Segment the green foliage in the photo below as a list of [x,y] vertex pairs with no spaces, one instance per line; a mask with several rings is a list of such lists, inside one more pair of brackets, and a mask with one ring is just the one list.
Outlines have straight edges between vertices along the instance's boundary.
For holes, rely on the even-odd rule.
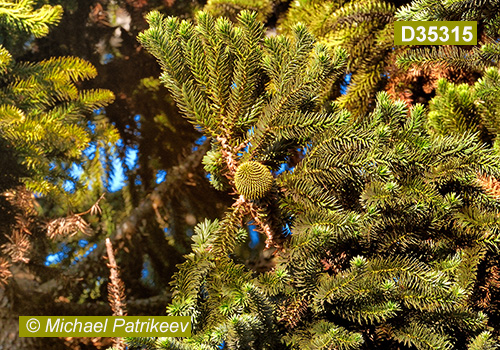
[[206,172],[210,174],[210,178],[209,180],[212,186],[218,190],[224,190],[228,188],[228,184],[227,180],[223,175],[221,171],[225,167],[225,163],[221,151],[211,150],[206,153],[203,159],[204,168]]
[[297,22],[304,22],[320,41],[331,47],[339,45],[347,50],[349,54],[347,72],[352,74],[347,93],[339,98],[340,105],[359,114],[368,111],[373,105],[375,94],[383,86],[388,67],[394,54],[393,40],[394,34],[393,24],[395,8],[392,4],[378,0],[345,2],[341,1],[312,1],[300,0],[293,2],[287,15],[281,26],[282,30],[286,32]]
[[475,101],[472,89],[466,84],[455,85],[443,79],[439,81],[436,91],[436,96],[430,103],[429,124],[436,132],[441,134],[456,133],[464,133],[470,131],[477,132],[479,126],[480,116],[475,105]]
[[7,84],[0,96],[0,109],[2,113],[0,127],[4,140],[12,144],[31,176],[25,180],[28,187],[33,191],[45,194],[57,191],[61,183],[55,179],[65,179],[63,163],[78,160],[83,150],[87,148],[91,141],[104,136],[110,141],[116,141],[117,137],[109,127],[101,129],[99,134],[93,135],[83,117],[113,101],[114,97],[110,91],[100,90],[78,91],[75,84],[76,80],[94,77],[96,73],[94,67],[82,60],[74,58],[54,58],[44,62],[25,64],[15,64],[10,67],[8,76],[2,76]]
[[[206,13],[198,13],[196,25],[170,17],[166,18],[154,11],[147,16],[151,27],[139,36],[141,43],[157,57],[164,70],[162,80],[169,89],[185,117],[215,139],[212,151],[205,160],[207,170],[212,169],[222,155],[230,153],[234,162],[226,164],[214,178],[223,173],[232,179],[239,161],[255,160],[276,168],[285,161],[291,146],[304,144],[315,131],[328,127],[333,121],[320,112],[322,98],[327,92],[326,88],[340,73],[345,61],[345,51],[339,49],[332,53],[323,45],[314,43],[314,39],[301,24],[297,26],[292,39],[283,36],[264,38],[264,28],[256,19],[256,14],[243,11],[239,16],[239,27],[222,18],[216,19]],[[248,145],[248,152],[239,152]]]
[[[58,22],[62,14],[62,7],[45,5],[35,9],[35,1],[21,0],[17,1],[0,1],[0,223],[0,246],[1,254],[0,280],[2,292],[2,327],[0,336],[3,348],[6,333],[11,334],[5,346],[14,349],[60,347],[53,342],[40,346],[34,340],[26,342],[16,336],[18,323],[9,316],[22,311],[24,302],[30,302],[29,309],[42,305],[45,310],[52,309],[47,304],[61,296],[75,301],[74,305],[100,294],[101,282],[92,277],[93,273],[76,267],[73,272],[63,271],[80,281],[84,280],[76,277],[80,273],[87,275],[87,281],[80,284],[78,289],[66,284],[60,289],[64,262],[54,269],[43,265],[46,258],[52,248],[61,249],[55,241],[78,233],[91,231],[89,225],[82,216],[108,209],[104,203],[101,208],[96,200],[103,192],[102,184],[103,167],[101,154],[104,144],[108,148],[119,139],[117,132],[97,110],[114,101],[114,94],[107,90],[81,90],[82,81],[96,77],[96,68],[89,63],[76,57],[52,57],[38,61],[22,62],[17,58],[24,55],[34,40],[47,34],[50,27]],[[72,178],[70,171],[73,165],[83,168],[82,179],[74,191],[66,190],[67,182],[79,182]],[[65,247],[71,250],[67,264],[74,263],[85,253],[85,249],[70,248],[74,242],[65,241]],[[83,153],[91,145],[95,145],[97,150],[93,159]],[[43,215],[55,204],[57,208],[51,214],[64,216],[54,219]],[[74,213],[82,207],[89,210],[78,215]],[[44,283],[48,288],[37,288]],[[31,282],[25,285],[27,275]]]
[[485,2],[472,0],[462,0],[458,1],[452,0],[441,1],[431,0],[417,0],[399,9],[396,15],[396,20],[411,21],[478,21],[478,45],[466,48],[455,46],[444,46],[414,49],[403,53],[396,62],[405,69],[413,64],[428,67],[439,65],[449,66],[470,71],[481,71],[490,66],[498,66],[500,55],[500,45],[497,39],[500,37],[500,3],[496,1]]
[[[391,103],[386,95],[380,95],[376,109],[363,123],[347,124],[324,134],[314,141],[309,152],[293,173],[284,175],[280,179],[284,188],[291,188],[294,200],[289,205],[301,209],[301,198],[295,188],[331,196],[331,203],[317,203],[316,215],[310,210],[297,218],[289,246],[282,262],[292,276],[299,294],[310,300],[312,311],[317,315],[332,314],[343,319],[338,326],[352,325],[352,330],[360,328],[353,325],[374,325],[386,334],[387,339],[422,348],[456,348],[457,344],[449,337],[458,329],[467,333],[485,327],[485,315],[473,311],[467,305],[473,290],[462,281],[476,278],[469,273],[477,269],[479,261],[469,262],[465,255],[454,263],[452,273],[446,273],[438,266],[449,260],[449,255],[458,248],[455,242],[466,238],[469,245],[487,249],[498,237],[481,238],[472,231],[477,230],[476,219],[484,224],[489,221],[487,210],[470,214],[471,205],[482,207],[480,196],[469,193],[446,192],[450,180],[459,183],[455,190],[473,187],[475,170],[470,166],[486,167],[495,173],[497,158],[471,135],[438,138],[427,136],[424,127],[424,110],[418,106],[407,116],[403,103]],[[467,159],[471,153],[483,153],[483,161]],[[325,259],[333,266],[325,268]],[[461,276],[467,270],[467,279]],[[405,315],[403,321],[396,315]],[[439,319],[440,327],[433,323]],[[459,268],[466,263],[467,269]]]
[[37,37],[45,36],[49,30],[49,25],[57,24],[62,15],[62,6],[51,6],[47,5],[35,10],[33,8],[34,1],[26,0],[20,1],[1,1],[0,13],[1,23],[2,27],[7,27],[27,32]]
[[468,350],[494,350],[499,348],[499,346],[495,341],[493,338],[491,333],[487,331],[480,333],[476,338],[474,338],[468,345]]
[[[223,342],[231,349],[328,348],[359,349],[369,342],[386,348],[403,347],[446,349],[463,347],[458,339],[472,339],[488,328],[486,315],[473,309],[473,296],[477,291],[477,271],[486,251],[498,248],[498,203],[484,194],[476,182],[477,173],[499,176],[500,159],[470,132],[442,136],[429,134],[426,128],[426,113],[421,105],[408,111],[404,102],[392,102],[386,94],[379,94],[374,112],[356,121],[346,112],[334,106],[329,113],[307,112],[319,108],[301,103],[324,91],[313,79],[316,65],[331,66],[325,57],[312,64],[309,58],[314,47],[313,39],[298,26],[295,45],[285,37],[265,39],[262,64],[268,80],[267,95],[257,96],[244,105],[246,110],[259,110],[243,123],[230,112],[219,118],[221,111],[236,111],[230,105],[234,73],[227,73],[226,90],[198,83],[199,94],[194,92],[196,75],[182,65],[182,75],[166,63],[169,45],[183,47],[182,40],[162,39],[165,34],[187,25],[169,19],[159,21],[140,38],[153,51],[164,65],[163,80],[185,100],[177,101],[188,117],[220,142],[219,158],[265,161],[268,165],[280,164],[285,154],[275,148],[281,144],[307,145],[305,154],[292,171],[285,171],[275,178],[280,195],[269,194],[262,200],[278,201],[281,219],[292,216],[293,232],[273,271],[253,275],[229,257],[243,241],[237,202],[221,222],[205,223],[197,228],[192,252],[181,267],[172,285],[175,289],[174,299],[168,310],[171,315],[190,315],[194,321],[193,337],[182,342],[191,349],[215,349]],[[189,57],[190,62],[209,62],[210,50],[175,56],[178,63]],[[201,13],[198,18],[218,28],[231,28],[227,21],[209,22],[211,18]],[[223,146],[227,144],[250,146],[235,155]],[[228,64],[221,57],[217,64],[205,71],[219,71]],[[215,108],[210,115],[190,113],[203,108]],[[363,334],[373,328],[380,336],[370,340]],[[313,86],[296,85],[295,90],[288,85],[306,79]],[[203,38],[217,48],[216,30],[214,36]],[[251,128],[248,145],[241,127]],[[189,33],[202,33],[205,27],[200,24]],[[230,171],[232,162],[220,165]],[[245,12],[239,19],[244,26]],[[205,163],[217,167],[215,160]],[[272,215],[269,220],[281,220]],[[209,97],[213,102],[202,102]]]
[[37,9],[32,8],[36,2],[32,0],[24,0],[16,1],[2,0],[0,3],[0,43],[9,49],[13,49],[15,45],[23,44],[21,41],[29,38],[29,34],[37,38],[42,37],[48,34],[50,26],[57,24],[62,16],[63,10],[61,6],[55,6],[45,5]]
[[[16,62],[5,48],[0,46],[0,79],[2,83],[0,94],[0,132],[3,141],[16,156],[19,163],[26,171],[23,181],[30,190],[43,194],[63,193],[62,186],[64,180],[70,180],[67,170],[71,163],[80,160],[84,149],[92,142],[116,142],[118,134],[103,120],[95,119],[95,130],[91,130],[87,117],[95,110],[105,106],[114,100],[113,94],[107,90],[78,90],[77,85],[78,81],[94,78],[97,70],[89,63],[81,59],[73,57],[53,58],[39,62]],[[61,7],[45,6],[37,10],[33,10],[31,1],[0,2],[0,26],[3,30],[13,32],[24,31],[36,37],[47,34],[48,26],[57,23],[62,13]],[[94,181],[101,174],[92,173],[86,181]],[[9,164],[2,164],[3,171],[8,171]]]
[[265,21],[272,13],[275,1],[271,0],[208,0],[204,8],[205,11],[216,17],[225,17],[236,23],[239,12],[245,10],[257,12],[257,19],[260,21]]
[[[165,346],[169,349],[183,348],[190,349],[216,349],[221,341],[225,341],[228,347],[235,349],[279,348],[272,345],[279,345],[279,340],[276,336],[276,317],[273,310],[272,305],[259,285],[245,269],[243,265],[235,264],[229,259],[223,257],[219,258],[214,254],[215,234],[220,228],[219,223],[206,221],[196,227],[196,234],[193,238],[193,253],[187,256],[187,261],[181,266],[172,283],[176,288],[173,302],[167,309],[170,315],[188,315],[192,317],[193,323],[193,337],[182,342],[186,347]],[[202,290],[197,289],[202,285]]]
[[485,34],[492,36],[498,35],[498,11],[500,4],[496,1],[484,2],[476,0],[469,1],[459,0],[460,1],[452,0],[439,1],[435,0],[415,0],[408,5],[401,7],[398,11],[397,17],[399,20],[428,21],[484,21],[485,27]]
[[499,103],[500,93],[500,72],[498,68],[490,67],[485,72],[483,76],[472,86],[465,84],[456,85],[443,79],[438,82],[438,87],[436,91],[436,97],[432,99],[429,106],[430,110],[429,117],[429,126],[433,132],[443,135],[454,133],[479,132],[484,142],[493,143],[497,147],[497,137],[500,131],[500,107]]
[[[245,197],[240,176],[243,166],[273,171],[274,183],[272,189],[256,201],[236,200],[221,221],[207,221],[197,226],[191,251],[175,276],[173,302],[166,308],[169,314],[193,317],[193,338],[155,343],[150,340],[129,341],[136,348],[147,345],[152,349],[220,349],[276,349],[459,349],[498,346],[491,334],[500,326],[475,304],[484,281],[485,257],[497,254],[500,242],[500,204],[477,183],[478,176],[500,177],[500,158],[471,128],[484,120],[487,108],[495,116],[498,103],[487,107],[474,96],[495,100],[499,73],[492,69],[476,86],[478,92],[442,82],[430,116],[421,104],[409,109],[403,101],[393,102],[386,93],[378,93],[371,113],[351,114],[337,104],[326,104],[329,88],[345,65],[346,51],[338,50],[333,54],[300,24],[293,28],[293,35],[263,38],[263,29],[253,13],[241,12],[238,25],[200,13],[195,25],[153,12],[148,17],[151,27],[139,36],[143,45],[158,58],[163,70],[162,81],[171,91],[185,117],[211,137],[213,148],[204,160],[205,169],[216,175],[212,184],[230,186]],[[242,264],[237,249],[247,242],[245,215],[249,215],[269,240],[287,225],[292,230],[269,271],[252,271]],[[291,162],[297,149],[305,152]],[[353,3],[338,11],[356,8]]]
[[421,48],[417,48],[404,52],[398,57],[396,62],[403,68],[407,69],[414,64],[428,68],[432,67],[445,66],[473,72],[476,71],[482,71],[491,66],[496,66],[500,55],[500,45],[493,43],[489,43],[482,46],[474,46],[471,48],[465,49],[458,46],[436,46]]
[[341,350],[358,349],[363,343],[363,339],[361,334],[347,331],[347,330],[330,322],[322,320],[314,324],[311,328],[306,331],[300,331],[290,336],[287,342],[292,349],[305,349],[309,350],[318,349],[343,349]]
[[0,69],[2,72],[3,73],[5,72],[8,66],[11,61],[11,56],[8,50],[7,51],[4,47],[0,47]]

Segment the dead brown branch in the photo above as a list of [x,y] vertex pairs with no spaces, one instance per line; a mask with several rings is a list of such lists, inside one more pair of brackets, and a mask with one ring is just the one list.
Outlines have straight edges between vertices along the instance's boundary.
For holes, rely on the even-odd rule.
[[[108,266],[110,270],[110,281],[108,284],[108,297],[109,303],[112,309],[114,316],[125,316],[127,313],[126,309],[125,292],[124,282],[120,279],[119,274],[118,266],[117,266],[111,242],[109,238],[106,238],[106,246],[108,258],[109,261]],[[114,349],[125,350],[126,346],[121,338],[114,338]]]

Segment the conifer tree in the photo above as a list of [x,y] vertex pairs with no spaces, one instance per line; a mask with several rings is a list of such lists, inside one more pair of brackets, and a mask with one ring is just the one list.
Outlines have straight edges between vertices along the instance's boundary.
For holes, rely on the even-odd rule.
[[319,1],[300,0],[292,2],[288,12],[281,22],[280,29],[286,34],[295,23],[300,22],[305,23],[319,41],[329,46],[340,46],[346,49],[349,55],[347,69],[350,79],[349,86],[345,94],[339,97],[338,101],[341,106],[357,113],[367,112],[373,108],[376,92],[383,88],[389,74],[390,67],[400,50],[393,45],[394,30],[393,23],[396,6],[390,2],[377,0],[365,1]]
[[[45,61],[25,63],[16,61],[3,45],[0,49],[0,71],[3,88],[0,95],[0,107],[2,118],[0,126],[3,141],[10,145],[29,175],[23,179],[29,190],[43,194],[60,190],[62,180],[66,177],[64,166],[80,157],[83,150],[89,145],[90,141],[105,139],[109,142],[116,141],[116,133],[103,122],[93,133],[84,116],[112,102],[115,96],[108,90],[77,90],[76,81],[95,77],[96,69],[86,61],[72,57],[53,58]],[[33,1],[2,2],[2,29],[6,32],[25,32],[36,37],[47,34],[49,25],[57,23],[62,13],[62,8],[45,6],[37,10],[32,10]]]
[[[237,25],[201,12],[194,24],[154,12],[148,15],[150,26],[138,39],[158,60],[163,70],[161,80],[170,90],[184,116],[213,141],[203,163],[215,188],[235,194],[235,201],[222,219],[198,224],[190,252],[173,280],[174,297],[167,309],[170,315],[192,316],[193,336],[188,339],[126,339],[131,349],[492,349],[498,347],[498,319],[478,304],[489,259],[498,257],[500,201],[478,178],[497,178],[500,174],[500,158],[471,130],[448,133],[435,132],[439,116],[429,115],[420,104],[409,110],[404,102],[391,100],[386,93],[378,93],[372,113],[355,115],[326,100],[331,84],[342,74],[346,64],[346,51],[320,45],[302,24],[295,26],[291,36],[266,37],[255,13],[241,12]],[[253,271],[239,261],[238,248],[245,244],[251,222],[266,236],[266,247],[276,249],[276,264],[265,272]],[[483,91],[495,85],[485,78]],[[485,120],[496,120],[481,109]]]
[[[62,14],[62,7],[45,5],[37,9],[33,0],[0,2],[0,107],[0,223],[0,344],[11,349],[38,348],[40,339],[18,339],[18,316],[24,306],[21,300],[31,293],[37,293],[38,299],[25,300],[30,303],[31,310],[42,310],[49,305],[47,296],[41,292],[42,288],[35,290],[34,286],[54,277],[58,272],[45,269],[43,265],[50,239],[56,238],[60,240],[78,233],[88,233],[89,225],[83,218],[84,213],[56,219],[49,224],[41,217],[33,198],[33,192],[48,202],[57,201],[64,216],[72,209],[96,201],[87,185],[91,183],[97,184],[101,181],[102,165],[99,156],[83,165],[86,184],[72,194],[64,190],[64,181],[72,179],[68,171],[73,162],[82,163],[85,158],[83,151],[92,143],[108,145],[117,141],[117,133],[104,117],[94,116],[94,111],[107,105],[114,100],[113,92],[106,90],[83,90],[78,87],[80,81],[95,77],[97,69],[89,63],[76,57],[58,57],[36,62],[24,62],[17,60],[26,41],[46,35],[50,27],[57,24]],[[57,341],[50,340],[45,346],[56,346]],[[98,204],[87,212],[98,210]]]
[[[352,74],[346,93],[337,99],[345,107],[357,113],[371,110],[374,106],[372,102],[377,92],[384,89],[393,95],[407,100],[410,105],[416,102],[427,103],[436,87],[437,80],[442,77],[459,82],[473,83],[487,67],[498,66],[500,33],[498,24],[499,4],[495,1],[414,1],[407,5],[396,8],[395,1],[384,2],[380,1],[299,1],[292,3],[286,16],[281,23],[281,30],[286,32],[289,27],[298,21],[304,22],[320,40],[328,45],[341,45],[349,51],[348,72]],[[419,48],[420,47],[393,46],[393,24],[394,20],[419,21],[478,21],[478,46],[434,46]]]
[[498,150],[498,140],[500,111],[499,107],[500,93],[500,72],[498,68],[490,67],[485,71],[483,76],[473,85],[463,84],[455,84],[442,79],[438,83],[438,87],[436,91],[436,97],[431,100],[429,107],[430,111],[429,116],[429,126],[433,132],[443,135],[470,132],[480,133],[482,139],[485,143],[492,144]]
[[500,36],[500,1],[470,1],[466,0],[456,1],[417,0],[399,9],[396,15],[397,20],[416,21],[478,21],[478,46],[464,47],[453,45],[427,47],[410,50],[397,59],[400,66],[407,67],[416,64],[423,66],[435,66],[439,65],[457,68],[470,72],[481,71],[490,66],[499,66],[500,50],[500,44],[498,40]]
[[274,5],[279,1],[271,0],[208,0],[204,10],[215,17],[225,17],[233,21],[237,21],[238,15],[242,10],[255,11],[257,14],[257,18],[261,21],[265,22],[266,19],[272,14]]

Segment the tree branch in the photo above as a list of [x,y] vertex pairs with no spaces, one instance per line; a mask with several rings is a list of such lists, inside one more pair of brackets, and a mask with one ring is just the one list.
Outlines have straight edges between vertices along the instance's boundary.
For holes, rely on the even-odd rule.
[[[201,162],[203,157],[210,147],[210,140],[206,140],[198,149],[185,158],[183,162],[167,171],[167,176],[164,182],[158,185],[130,214],[117,228],[114,234],[109,237],[113,244],[122,247],[123,242],[130,239],[135,233],[143,220],[155,214],[155,209],[158,205],[157,198],[164,198],[178,189]],[[70,268],[69,273],[73,272],[80,269],[82,265],[88,264],[88,260],[98,260],[105,252],[105,243],[103,239],[97,246],[86,258],[82,258],[79,262]]]

